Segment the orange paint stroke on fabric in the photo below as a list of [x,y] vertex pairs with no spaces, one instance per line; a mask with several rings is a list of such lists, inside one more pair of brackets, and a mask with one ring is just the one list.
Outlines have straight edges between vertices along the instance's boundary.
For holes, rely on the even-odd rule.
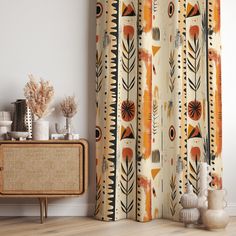
[[144,11],[143,9],[144,15],[144,19],[145,25],[143,29],[144,32],[146,33],[152,31],[152,0],[145,0],[144,3]]
[[210,49],[209,52],[209,59],[214,61],[215,62],[216,70],[216,82],[215,101],[215,110],[216,134],[216,156],[220,155],[222,150],[222,96],[221,92],[222,88],[221,81],[221,57],[214,49]]
[[214,4],[214,9],[213,7],[214,12],[213,15],[214,25],[213,29],[215,33],[219,32],[220,30],[221,23],[220,8],[220,0],[215,0],[213,4]]
[[144,190],[146,195],[145,200],[145,206],[146,214],[143,219],[144,222],[152,220],[151,207],[151,181],[146,178],[148,177],[141,176],[140,175],[138,179],[138,183]]
[[151,146],[152,140],[151,142],[152,126],[152,121],[151,117],[152,111],[152,55],[147,52],[146,50],[142,49],[140,51],[140,59],[144,61],[146,69],[146,85],[143,97],[142,117],[143,123],[143,135],[142,133],[143,140],[142,147],[144,148],[143,153],[143,158],[146,159],[150,158],[151,154]]

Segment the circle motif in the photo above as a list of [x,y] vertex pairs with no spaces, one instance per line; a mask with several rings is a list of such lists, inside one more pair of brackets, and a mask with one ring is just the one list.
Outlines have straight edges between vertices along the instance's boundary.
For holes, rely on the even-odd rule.
[[168,13],[169,17],[172,17],[174,13],[175,9],[174,3],[172,2],[170,2],[168,8]]
[[133,101],[126,100],[122,102],[121,107],[121,112],[122,118],[124,121],[129,122],[133,120],[135,116],[135,105]]
[[97,2],[96,11],[96,16],[97,18],[101,17],[101,16],[103,13],[103,5],[99,2]]
[[188,114],[191,119],[195,121],[199,120],[201,118],[202,112],[202,106],[200,101],[194,100],[195,101],[191,101],[188,105]]
[[102,132],[100,127],[98,126],[96,126],[96,142],[99,142],[101,140],[102,136]]
[[169,130],[169,137],[171,141],[174,141],[176,136],[176,131],[173,125],[172,125]]

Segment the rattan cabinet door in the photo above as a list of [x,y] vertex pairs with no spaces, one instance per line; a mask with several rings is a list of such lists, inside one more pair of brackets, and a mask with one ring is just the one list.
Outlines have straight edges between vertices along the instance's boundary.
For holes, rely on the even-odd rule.
[[53,195],[78,195],[82,193],[84,188],[83,183],[83,147],[79,144],[13,144],[15,145],[7,144],[5,145],[1,145],[0,150],[0,190],[1,194],[6,195],[14,194],[19,195],[40,195],[38,194]]

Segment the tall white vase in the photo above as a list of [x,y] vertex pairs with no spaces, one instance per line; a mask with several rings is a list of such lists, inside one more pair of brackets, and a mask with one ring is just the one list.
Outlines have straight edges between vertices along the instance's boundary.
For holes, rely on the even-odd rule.
[[38,121],[33,121],[32,126],[33,140],[49,140],[49,121],[41,120],[36,120]]
[[200,212],[200,216],[199,221],[200,225],[202,223],[202,219],[203,215],[207,209],[207,201],[208,177],[208,164],[205,162],[201,162],[200,164],[199,177],[200,175],[199,181],[199,185],[200,189],[198,197],[198,208]]

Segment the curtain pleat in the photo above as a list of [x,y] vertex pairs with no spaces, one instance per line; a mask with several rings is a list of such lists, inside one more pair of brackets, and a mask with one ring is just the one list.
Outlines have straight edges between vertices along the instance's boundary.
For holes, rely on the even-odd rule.
[[206,162],[210,165],[209,188],[222,188],[222,170],[221,151],[222,147],[221,106],[221,67],[220,44],[220,0],[97,0],[97,33],[96,40],[97,44],[96,61],[96,103],[97,115],[96,138],[96,205],[95,214],[97,219],[111,221],[128,218],[143,222],[149,221],[155,218],[179,219],[180,199],[188,182],[192,183],[195,193],[199,195],[199,167],[201,162]]

